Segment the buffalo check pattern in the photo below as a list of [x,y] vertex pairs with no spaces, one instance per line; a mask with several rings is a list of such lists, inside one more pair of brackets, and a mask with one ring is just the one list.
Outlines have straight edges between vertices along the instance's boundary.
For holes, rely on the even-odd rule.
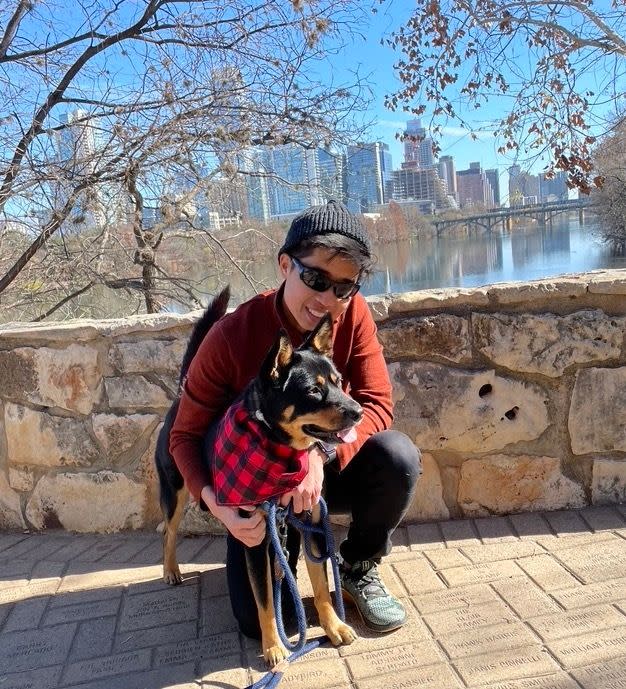
[[242,401],[230,407],[219,425],[214,446],[212,462],[213,487],[218,504],[230,506],[257,505],[266,500],[280,496],[296,487],[304,478],[308,471],[308,451],[298,450],[271,440],[260,423],[249,414]]

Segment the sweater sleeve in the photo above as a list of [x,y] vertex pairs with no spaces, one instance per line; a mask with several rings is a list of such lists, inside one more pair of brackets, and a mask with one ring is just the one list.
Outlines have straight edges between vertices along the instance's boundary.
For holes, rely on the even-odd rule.
[[341,444],[337,448],[337,458],[341,471],[345,468],[366,440],[373,434],[390,428],[393,420],[392,388],[383,354],[382,347],[377,337],[377,329],[368,307],[364,299],[360,299],[354,314],[352,345],[347,365],[347,376],[350,387],[350,395],[364,408],[364,416],[357,428],[357,440],[352,443]]
[[203,459],[203,441],[209,425],[219,416],[232,400],[235,395],[233,388],[234,365],[229,348],[218,323],[207,333],[190,366],[182,392],[177,413],[170,434],[170,451],[187,487],[194,498],[199,501],[202,489],[212,482],[210,471]]

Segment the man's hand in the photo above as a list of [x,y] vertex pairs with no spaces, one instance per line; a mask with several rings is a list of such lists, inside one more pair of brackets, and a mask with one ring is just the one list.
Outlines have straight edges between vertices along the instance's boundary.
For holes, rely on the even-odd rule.
[[291,500],[293,504],[293,511],[297,514],[304,511],[312,509],[319,501],[321,494],[324,475],[324,466],[325,456],[317,445],[313,445],[308,452],[309,471],[301,483],[291,491],[283,495],[280,499],[280,504],[285,508]]
[[[252,547],[260,544],[264,540],[266,529],[266,522],[264,514],[260,509],[250,506],[235,507],[218,505],[215,500],[215,495],[211,487],[207,485],[202,490],[201,497],[211,512],[225,527],[233,536],[247,546]],[[238,509],[242,509],[250,513],[248,518],[239,516]]]

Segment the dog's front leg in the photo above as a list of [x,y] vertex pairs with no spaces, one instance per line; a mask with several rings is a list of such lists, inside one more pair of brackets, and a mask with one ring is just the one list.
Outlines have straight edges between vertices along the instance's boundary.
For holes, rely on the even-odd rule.
[[[313,590],[315,604],[321,625],[333,645],[351,644],[358,636],[353,629],[339,618],[333,606],[329,589],[327,572],[325,563],[315,563],[306,558],[307,567]],[[320,522],[320,509],[318,504],[313,509],[312,518],[314,525]],[[315,556],[320,557],[320,551],[313,537],[311,544]],[[338,595],[342,595],[339,590]]]
[[258,546],[245,548],[246,561],[251,585],[257,606],[259,621],[262,637],[261,641],[263,655],[269,667],[273,667],[288,656],[288,654],[279,637],[275,615],[271,572],[269,554],[269,540],[267,534],[265,540]]

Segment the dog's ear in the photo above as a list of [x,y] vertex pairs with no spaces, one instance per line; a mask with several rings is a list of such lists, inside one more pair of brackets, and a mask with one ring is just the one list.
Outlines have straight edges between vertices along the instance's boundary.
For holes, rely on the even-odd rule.
[[302,348],[308,348],[313,350],[328,357],[332,357],[332,319],[329,313],[326,313],[315,328],[303,343]]
[[281,329],[277,339],[269,351],[262,365],[260,374],[262,379],[275,383],[279,380],[281,370],[289,365],[293,356],[293,347],[285,331]]

